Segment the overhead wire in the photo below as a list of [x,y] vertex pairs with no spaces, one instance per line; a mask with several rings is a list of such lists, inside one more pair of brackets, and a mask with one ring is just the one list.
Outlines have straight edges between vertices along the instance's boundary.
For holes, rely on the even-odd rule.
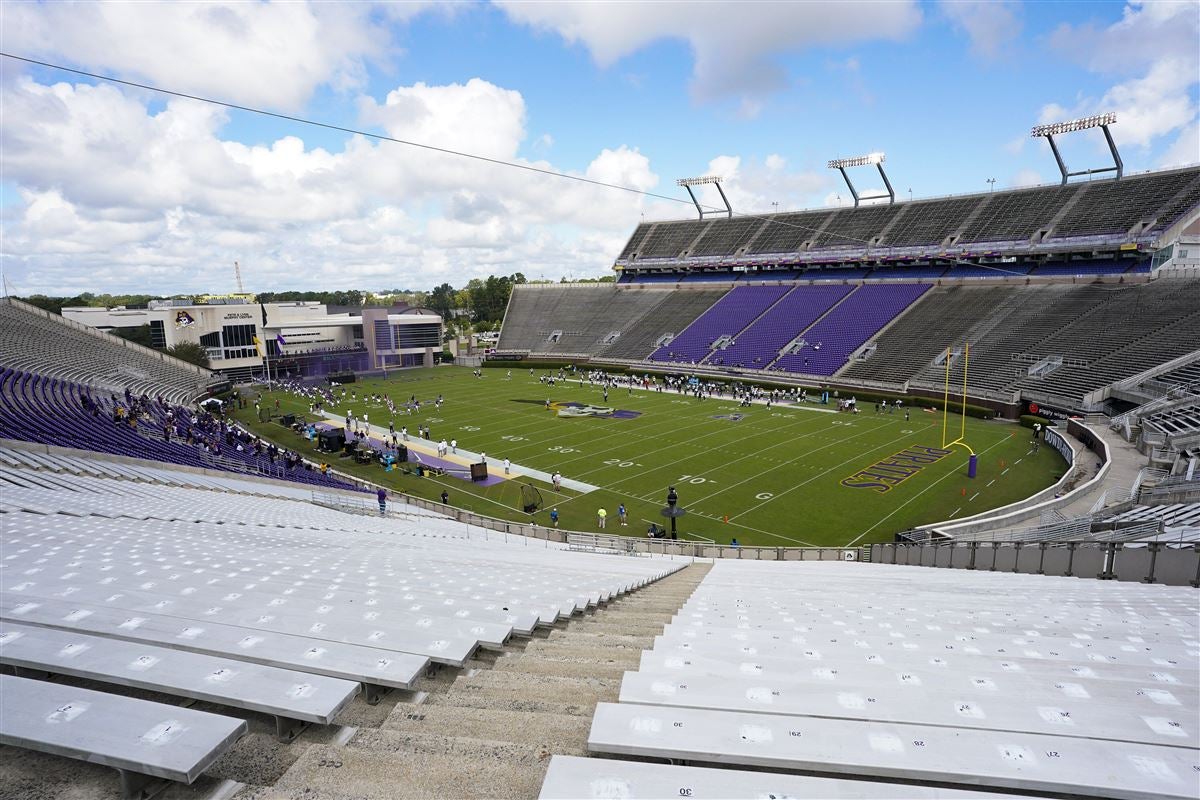
[[[705,211],[726,212],[725,208],[705,205],[691,199],[682,198],[515,161],[487,156],[349,127],[282,113],[124,79],[0,51],[0,57],[32,65],[77,75],[91,79],[290,122],[467,159],[608,189],[616,190],[658,200],[698,207]],[[779,214],[761,214],[732,211],[733,216],[744,219],[758,219],[770,224],[816,233],[821,229],[779,219]],[[1016,276],[1025,274],[1000,267],[972,262],[953,256],[942,257],[955,265],[965,265]],[[869,240],[825,230],[824,235],[869,246]]]

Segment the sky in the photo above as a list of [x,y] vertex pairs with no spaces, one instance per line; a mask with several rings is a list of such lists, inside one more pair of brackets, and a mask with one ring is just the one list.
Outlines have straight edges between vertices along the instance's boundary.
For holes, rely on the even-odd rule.
[[[517,2],[425,3],[190,2],[34,3],[0,3],[0,50],[9,54],[257,109],[617,185],[614,189],[174,97],[0,57],[0,262],[6,294],[234,292],[233,261],[240,261],[247,291],[428,288],[499,273],[554,280],[604,276],[639,221],[695,217],[677,178],[718,175],[736,212],[761,213],[847,204],[850,196],[827,160],[882,151],[899,200],[1055,182],[1058,172],[1045,142],[1028,137],[1031,125],[1111,111],[1118,115],[1112,131],[1129,172],[1200,162],[1200,2],[752,2]],[[1066,137],[1060,142],[1071,170],[1107,164],[1103,139],[1094,131]],[[851,173],[862,193],[883,188],[870,168]]]

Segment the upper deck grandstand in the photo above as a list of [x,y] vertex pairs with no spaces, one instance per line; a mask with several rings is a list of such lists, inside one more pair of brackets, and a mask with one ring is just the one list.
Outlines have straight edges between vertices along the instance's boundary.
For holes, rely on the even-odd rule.
[[1200,204],[1200,166],[1107,180],[878,205],[777,214],[639,224],[616,260],[622,281],[636,281],[650,274],[649,269],[727,266],[773,268],[783,265],[814,265],[852,262],[876,267],[879,278],[891,262],[927,259],[972,258],[984,255],[1027,255],[1042,263],[1055,254],[1103,252],[1125,246],[1123,252],[1144,250]]
[[1200,215],[1200,166],[1108,180],[879,205],[754,216],[643,223],[636,228],[615,263],[619,276],[615,286],[520,286],[512,297],[497,351],[503,356],[571,357],[790,382],[824,382],[905,393],[912,389],[934,392],[941,387],[947,358],[956,362],[969,344],[971,364],[970,396],[1014,416],[1026,399],[1071,410],[1097,410],[1110,398],[1106,388],[1193,352],[1200,323],[1200,285],[1192,278],[1151,270],[1153,253],[1167,246]]

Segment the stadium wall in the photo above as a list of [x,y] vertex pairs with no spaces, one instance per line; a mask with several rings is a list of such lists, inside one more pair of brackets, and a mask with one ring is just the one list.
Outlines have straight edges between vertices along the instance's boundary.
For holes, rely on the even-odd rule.
[[1133,547],[1128,543],[1084,541],[1052,542],[883,543],[868,546],[871,563],[950,568],[981,571],[1018,573],[1200,587],[1200,543],[1179,547],[1159,542],[1136,543]]

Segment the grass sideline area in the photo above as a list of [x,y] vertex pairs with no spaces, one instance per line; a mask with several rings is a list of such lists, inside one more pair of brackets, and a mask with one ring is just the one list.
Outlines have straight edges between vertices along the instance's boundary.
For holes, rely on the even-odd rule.
[[[977,478],[966,478],[968,452],[958,447],[942,458],[922,458],[922,448],[941,449],[943,415],[914,408],[907,422],[902,411],[880,415],[867,403],[859,414],[823,413],[834,407],[817,404],[743,407],[728,399],[702,400],[672,392],[611,389],[606,403],[600,389],[574,378],[550,388],[537,380],[547,371],[485,369],[477,379],[469,368],[446,366],[402,371],[343,387],[356,393],[331,409],[340,422],[348,409],[382,427],[389,423],[386,406],[364,402],[363,396],[383,392],[400,405],[414,395],[422,402],[420,413],[395,415],[396,430],[406,424],[413,439],[419,424],[429,425],[433,441],[456,438],[461,449],[487,453],[490,471],[500,472],[502,459],[512,459],[514,478],[486,488],[452,476],[416,477],[333,457],[333,467],[410,494],[434,500],[446,489],[452,505],[491,516],[526,522],[531,518],[521,510],[522,483],[537,486],[546,505],[534,515],[537,524],[548,525],[550,508],[558,507],[562,529],[598,531],[597,508],[608,510],[607,532],[644,536],[650,520],[660,524],[668,486],[674,485],[688,514],[679,520],[679,531],[725,543],[761,546],[838,546],[891,540],[895,533],[918,524],[971,515],[1022,499],[1054,483],[1067,467],[1060,455],[1048,446],[1031,453],[1030,431],[1012,423],[966,419],[966,440],[978,455]],[[329,458],[276,422],[259,422],[251,402],[234,416],[254,432],[318,460]],[[311,420],[306,399],[287,392],[263,390],[262,408]],[[554,491],[549,483],[518,476],[523,466],[601,487],[594,492]],[[564,417],[544,406],[546,401],[604,406],[624,412],[616,417]],[[877,463],[906,463],[911,474],[894,484],[863,473]],[[628,508],[629,526],[619,526],[616,511],[621,502]],[[439,393],[446,399],[439,412],[432,403]],[[916,458],[890,459],[905,450]],[[956,432],[961,421],[951,418],[951,430]]]

